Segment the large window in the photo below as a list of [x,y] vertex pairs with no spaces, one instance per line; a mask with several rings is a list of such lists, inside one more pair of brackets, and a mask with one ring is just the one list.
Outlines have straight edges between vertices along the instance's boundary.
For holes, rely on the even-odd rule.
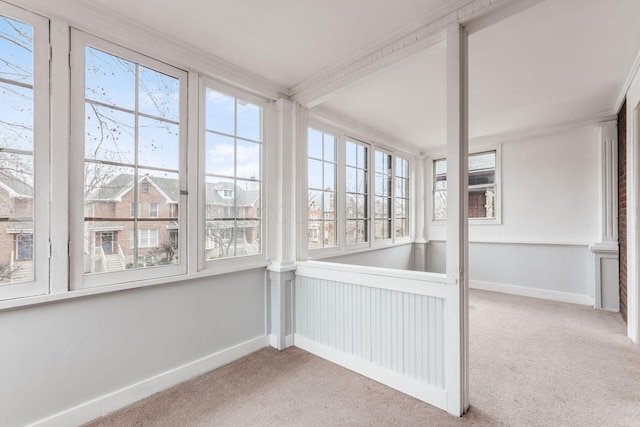
[[[133,270],[155,267],[173,268],[174,273],[182,272],[180,252],[171,236],[179,232],[179,221],[170,216],[170,206],[182,203],[184,140],[184,89],[185,75],[182,71],[78,32],[73,32],[74,61],[83,60],[81,66],[72,68],[72,73],[83,70],[82,79],[74,80],[83,82],[83,106],[73,110],[77,114],[83,110],[84,122],[75,121],[76,127],[81,128],[84,170],[82,246],[83,250],[83,271],[85,276],[112,275],[110,280],[85,278],[85,286],[134,280]],[[149,210],[143,213],[142,206],[149,206]],[[154,275],[171,274],[168,270]]]
[[375,230],[375,240],[392,239],[392,155],[386,152],[377,150],[375,152],[375,203],[374,214],[375,220],[374,224]]
[[[469,155],[469,174],[468,182],[469,190],[468,214],[470,219],[496,219],[496,198],[497,194],[496,185],[496,150]],[[434,160],[433,216],[434,220],[446,220],[447,163],[445,159]]]
[[346,140],[346,157],[345,161],[346,167],[345,190],[346,230],[346,245],[368,242],[369,213],[368,202],[368,147],[356,141]]
[[48,21],[0,2],[0,298],[10,298],[45,293],[48,286],[48,263],[46,249],[48,234],[48,131],[48,65],[47,61],[48,31]]
[[336,208],[337,194],[336,184],[337,180],[337,140],[335,136],[310,128],[308,132],[308,211],[307,215],[308,223],[308,248],[312,249],[338,246],[336,230],[337,222]]
[[236,97],[205,84],[203,90],[205,111],[204,132],[204,185],[205,199],[204,240],[205,260],[210,260],[262,254],[262,229],[261,213],[263,120],[264,109],[260,102],[250,100],[246,97]]
[[409,236],[409,211],[410,207],[409,202],[409,161],[401,157],[396,157],[395,161],[395,195],[395,235],[397,238]]
[[410,238],[409,215],[409,160],[394,153],[338,132],[321,123],[308,129],[308,206],[306,219],[308,228],[308,250],[329,248],[329,252],[340,250],[360,250],[380,244],[385,245]]

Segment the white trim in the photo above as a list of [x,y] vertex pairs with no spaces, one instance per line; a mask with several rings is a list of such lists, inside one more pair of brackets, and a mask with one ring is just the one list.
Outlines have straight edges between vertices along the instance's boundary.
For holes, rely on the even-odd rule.
[[443,389],[439,389],[431,385],[417,381],[385,368],[322,344],[318,343],[296,334],[294,336],[295,346],[301,349],[383,384],[444,410],[446,410],[447,396],[447,391]]
[[299,262],[295,275],[339,282],[345,282],[361,286],[383,289],[442,298],[446,297],[446,285],[456,283],[453,279],[446,277],[444,274],[374,267],[367,267],[354,265],[314,261]]
[[640,67],[640,50],[639,50],[634,60],[633,64],[621,89],[621,91],[616,102],[616,106],[615,111],[620,111],[627,97],[627,93],[631,90],[631,87],[634,83],[634,79],[639,75]]
[[[285,348],[288,348],[294,346],[294,334],[289,334],[285,336]],[[273,334],[269,334],[269,345],[277,350],[278,348],[277,339],[278,341],[277,335]]]
[[28,426],[39,427],[70,425],[80,425],[95,419],[166,389],[228,364],[268,346],[269,341],[267,335],[256,338],[185,364],[91,400],[33,423]]
[[563,302],[589,306],[594,306],[595,302],[594,297],[584,295],[543,289],[526,287],[482,281],[469,280],[470,288],[487,291],[521,296],[539,299]]

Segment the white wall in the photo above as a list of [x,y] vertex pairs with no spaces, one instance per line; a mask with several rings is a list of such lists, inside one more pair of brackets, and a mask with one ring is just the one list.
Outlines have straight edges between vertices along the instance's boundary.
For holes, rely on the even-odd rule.
[[[551,133],[503,143],[501,163],[502,171],[502,223],[495,225],[469,225],[470,253],[470,280],[553,291],[578,295],[577,301],[589,301],[588,297],[593,297],[589,244],[600,241],[599,173],[600,167],[598,135],[594,126],[590,124]],[[431,271],[440,271],[444,261],[445,225],[427,221],[427,231]]]
[[412,243],[403,245],[356,253],[339,255],[335,257],[322,259],[321,261],[377,267],[407,270],[413,270],[413,258],[412,253],[413,247]]
[[99,295],[0,312],[0,379],[0,426],[23,426],[85,403],[231,347],[265,335],[265,271],[261,268],[232,274]]

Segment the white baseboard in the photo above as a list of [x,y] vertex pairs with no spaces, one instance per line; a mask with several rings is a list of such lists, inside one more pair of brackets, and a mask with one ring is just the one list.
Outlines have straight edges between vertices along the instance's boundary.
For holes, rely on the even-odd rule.
[[124,407],[158,392],[220,367],[268,346],[269,341],[267,336],[262,336],[170,370],[89,401],[36,422],[29,426],[46,427],[80,425]]
[[296,334],[294,337],[296,347],[300,348],[336,364],[341,366],[423,401],[446,411],[447,409],[447,394],[446,390],[437,388],[433,386],[407,377],[403,375],[359,358],[349,354],[311,340]]
[[595,298],[586,295],[576,294],[535,288],[531,288],[481,281],[469,280],[469,288],[515,295],[548,300],[591,306],[595,306]]
[[[294,345],[294,334],[290,334],[285,336],[285,348],[288,348]],[[277,349],[278,348],[277,341],[277,336],[273,334],[272,333],[269,337],[270,342],[270,346]]]

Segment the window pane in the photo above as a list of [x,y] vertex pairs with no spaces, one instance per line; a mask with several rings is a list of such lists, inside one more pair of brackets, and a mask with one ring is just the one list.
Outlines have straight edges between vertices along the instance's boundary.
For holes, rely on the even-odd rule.
[[323,228],[324,232],[323,237],[323,247],[332,247],[337,245],[336,235],[335,230],[336,232],[336,225],[335,221],[324,221]]
[[309,128],[308,133],[308,157],[319,159],[323,159],[323,140],[322,133],[314,129]]
[[334,162],[336,161],[335,156],[335,152],[336,138],[328,134],[324,134],[324,161]]
[[211,89],[207,88],[205,92],[206,100],[206,110],[205,114],[206,120],[206,129],[233,135],[235,126],[235,101],[233,97],[219,93]]
[[235,170],[234,163],[235,155],[234,138],[225,136],[210,132],[206,132],[206,156],[205,165],[207,173],[232,177],[235,175]]
[[346,165],[351,166],[356,166],[358,165],[357,158],[357,146],[354,142],[347,141],[346,144]]
[[142,166],[172,169],[177,170],[179,167],[179,126],[165,121],[139,117],[139,144],[138,163]]
[[354,193],[358,192],[358,188],[357,181],[358,170],[354,168],[350,167],[346,167],[346,180],[345,184],[346,192],[350,193]]
[[324,166],[324,190],[335,191],[335,165],[331,163],[326,163],[325,161]]
[[121,58],[90,47],[86,47],[85,52],[85,95],[86,99],[131,110],[135,110],[136,84],[136,64],[127,60]]
[[147,114],[173,121],[179,121],[179,80],[175,78],[144,67],[140,67],[140,111]]
[[0,16],[0,52],[2,52],[2,61],[0,61],[0,78],[33,85],[33,29],[31,26],[9,18]]
[[366,148],[361,145],[357,145],[357,166],[360,168],[365,169],[368,167],[367,162]]
[[236,163],[237,161],[236,169],[237,177],[249,179],[260,180],[261,178],[261,144],[239,140],[237,140],[237,150]]
[[446,219],[446,191],[435,191],[434,194],[434,219],[439,220]]
[[237,100],[237,135],[240,137],[250,139],[256,141],[262,141],[261,132],[262,127],[261,124],[261,110],[258,106],[244,102],[245,101]]
[[[33,90],[6,83],[0,83],[0,147],[5,148],[9,148],[32,151],[33,149]],[[2,62],[3,57],[0,57],[0,65]]]
[[323,162],[316,160],[310,159],[308,165],[308,188],[321,189],[323,188]]
[[133,164],[135,160],[135,142],[134,138],[135,132],[135,115],[90,103],[85,103],[85,158],[91,159],[122,163]]

